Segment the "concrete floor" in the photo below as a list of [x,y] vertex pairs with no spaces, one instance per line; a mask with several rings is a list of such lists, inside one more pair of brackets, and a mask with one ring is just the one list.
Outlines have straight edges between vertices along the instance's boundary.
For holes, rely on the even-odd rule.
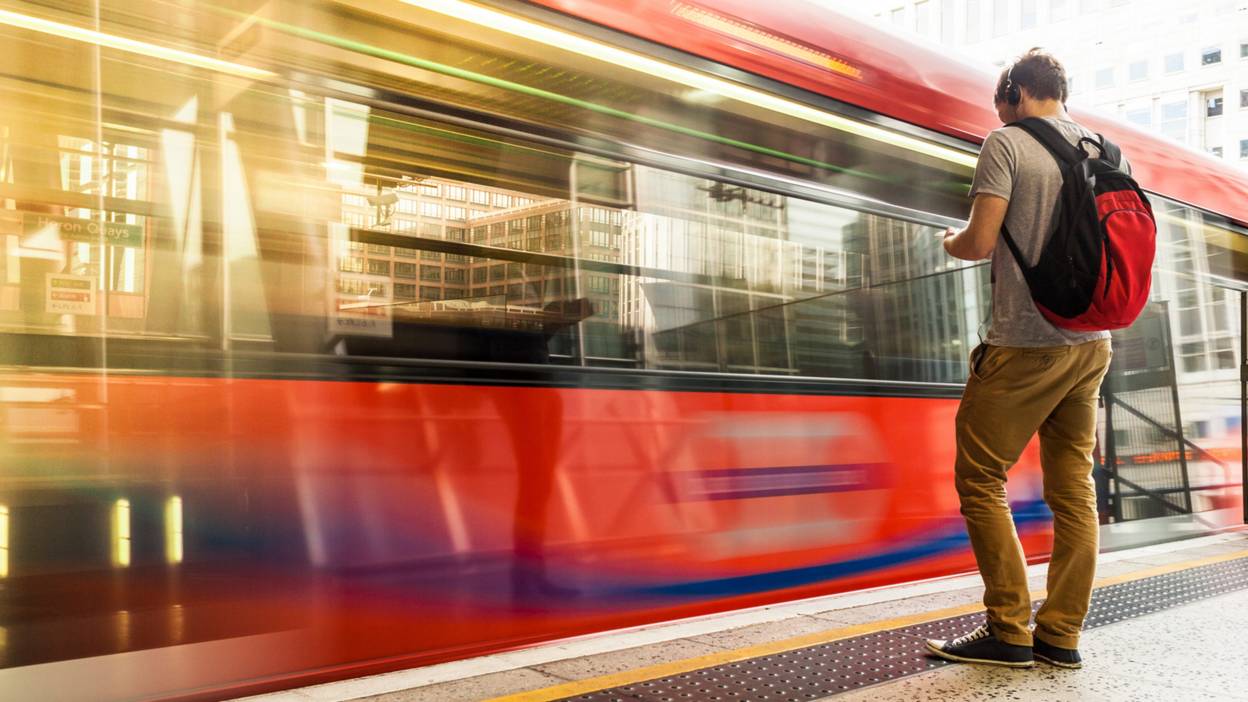
[[1040,663],[1032,670],[1014,670],[978,665],[953,665],[827,699],[842,702],[889,699],[917,701],[992,700],[1067,702],[1085,700],[1099,702],[1131,701],[1248,700],[1248,591],[1239,591],[1092,630],[1081,639],[1080,649],[1085,663],[1081,670],[1065,670]]
[[[978,576],[972,575],[786,604],[550,644],[516,652],[249,698],[250,702],[469,702],[759,645],[830,630],[977,603],[983,592]],[[1096,700],[1248,700],[1248,589],[1091,630],[1080,643],[1086,666],[1080,670],[1062,670],[1040,663],[1032,670],[1010,670],[986,666],[952,665],[829,698],[842,702],[862,700]],[[1098,566],[1098,578],[1123,576],[1181,562],[1248,551],[1248,532],[1239,532],[1103,555]],[[1030,567],[1032,587],[1043,588],[1045,566]]]

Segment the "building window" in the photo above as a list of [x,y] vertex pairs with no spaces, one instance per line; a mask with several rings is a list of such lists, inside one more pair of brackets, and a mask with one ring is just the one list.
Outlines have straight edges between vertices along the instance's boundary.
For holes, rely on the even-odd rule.
[[1241,139],[1239,142],[1239,154],[1241,159],[1248,158],[1248,139]]
[[415,299],[417,295],[417,286],[412,284],[396,283],[394,287],[394,294],[397,299]]
[[950,45],[956,42],[955,31],[955,13],[956,7],[955,0],[941,0],[940,19],[940,42]]
[[465,207],[452,206],[448,206],[446,211],[447,213],[446,217],[449,219],[461,220],[466,219],[467,214]]
[[1066,0],[1051,0],[1050,7],[1050,21],[1056,22],[1067,19],[1068,15],[1068,4]]
[[1223,147],[1217,146],[1219,147],[1213,147],[1209,149],[1209,153],[1214,156],[1218,158],[1223,158]]
[[1164,135],[1181,142],[1186,141],[1186,134],[1187,116],[1186,112],[1187,104],[1185,100],[1161,105],[1161,118],[1160,129]]
[[897,26],[903,26],[904,24],[905,10],[903,6],[892,10],[890,16],[892,23]]
[[390,273],[390,262],[382,260],[368,259],[368,273],[376,275],[381,275],[388,276]]
[[413,263],[399,262],[395,262],[395,276],[405,278],[415,278],[417,275],[417,265]]
[[964,43],[974,43],[979,41],[980,21],[981,9],[980,0],[967,0],[965,8],[965,30]]
[[1205,96],[1206,106],[1206,113],[1207,117],[1215,117],[1223,115],[1223,97],[1220,92],[1216,94],[1208,94]]
[[1037,24],[1037,4],[1036,0],[1021,0],[1020,15],[1020,28],[1024,30],[1034,28]]
[[1184,71],[1184,53],[1174,53],[1166,56],[1164,60],[1164,69],[1166,73],[1174,73]]
[[442,270],[438,266],[421,266],[420,275],[420,279],[424,281],[435,282],[440,282],[442,279]]
[[1213,65],[1221,62],[1221,48],[1207,48],[1201,52],[1201,62],[1202,66]]
[[1075,90],[1075,76],[1068,76],[1067,81],[1067,96],[1074,94]]
[[1145,107],[1129,110],[1125,114],[1125,118],[1127,122],[1145,128],[1151,127],[1151,108]]
[[473,189],[470,193],[470,202],[474,204],[485,205],[489,204],[489,193],[486,191]]
[[420,208],[420,215],[427,217],[441,217],[441,207],[439,204],[430,202],[422,202]]
[[440,288],[429,286],[420,286],[420,296],[421,300],[436,301],[441,299]]
[[922,0],[914,4],[915,16],[915,29],[917,33],[924,36],[928,35],[931,25],[931,4],[929,0]]
[[1115,82],[1114,73],[1114,69],[1111,67],[1097,70],[1095,74],[1095,85],[1096,89],[1105,89],[1112,88]]
[[1240,108],[1248,108],[1248,89],[1241,89],[1239,102]]
[[459,201],[462,201],[466,199],[466,189],[462,186],[454,186],[448,185],[446,188],[446,198]]
[[442,254],[440,252],[427,250],[423,250],[421,253],[421,260],[432,261],[441,261]]
[[1009,4],[1008,0],[994,0],[993,7],[993,36],[998,37],[1006,34],[1009,26],[1009,21],[1008,8]]
[[1240,59],[1248,58],[1248,42],[1240,42]]
[[445,272],[445,282],[461,284],[466,283],[466,271],[462,269],[447,269]]
[[1130,63],[1128,70],[1129,75],[1128,80],[1134,82],[1148,79],[1148,64],[1147,60],[1141,60]]

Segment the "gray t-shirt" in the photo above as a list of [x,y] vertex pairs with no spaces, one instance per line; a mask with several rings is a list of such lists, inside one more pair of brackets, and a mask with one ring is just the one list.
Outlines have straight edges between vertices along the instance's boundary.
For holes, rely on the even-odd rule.
[[[1062,184],[1061,174],[1055,160],[1042,144],[1021,128],[1006,126],[990,133],[982,148],[970,192],[971,198],[981,193],[999,196],[1010,201],[1004,223],[1030,264],[1036,263],[1051,231],[1053,213]],[[992,321],[985,343],[996,346],[1021,347],[1037,347],[1081,344],[1093,340],[1110,338],[1109,332],[1075,332],[1055,327],[1040,314],[1031,298],[1024,278],[1003,237],[999,236],[992,258],[992,270],[995,280],[992,293]],[[1073,145],[1081,137],[1097,138],[1095,134],[1070,120],[1046,117]],[[1122,165],[1129,170],[1125,158]]]

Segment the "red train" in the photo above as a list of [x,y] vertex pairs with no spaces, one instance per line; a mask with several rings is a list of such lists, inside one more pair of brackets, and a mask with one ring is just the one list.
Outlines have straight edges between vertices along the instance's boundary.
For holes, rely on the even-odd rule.
[[[950,263],[935,234],[964,218],[977,145],[995,125],[993,75],[819,6],[737,0],[472,2],[448,1],[234,2],[188,10],[156,2],[50,7],[25,2],[0,13],[3,114],[0,121],[0,423],[0,690],[61,699],[212,699],[465,657],[580,634],[964,571],[974,567],[952,487],[953,413],[988,299],[985,267]],[[1248,177],[1218,161],[1095,115],[1076,116],[1122,146],[1160,216],[1160,250],[1150,312],[1120,339],[1098,469],[1106,546],[1119,547],[1242,524],[1238,324]],[[1010,491],[1023,544],[1040,561],[1051,543],[1034,445],[1011,476]],[[1209,333],[1194,335],[1184,314],[1201,308]]]

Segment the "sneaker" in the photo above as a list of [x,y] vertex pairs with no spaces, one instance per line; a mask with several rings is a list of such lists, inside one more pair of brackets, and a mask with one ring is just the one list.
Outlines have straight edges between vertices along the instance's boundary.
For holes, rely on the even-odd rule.
[[971,632],[954,640],[927,639],[926,645],[930,654],[955,662],[976,663],[1018,668],[1029,668],[1034,666],[1032,647],[1010,644],[998,640],[987,625],[982,625]]
[[1033,637],[1034,645],[1033,650],[1035,658],[1055,666],[1071,669],[1078,669],[1082,667],[1081,657],[1077,649],[1063,648],[1046,643],[1039,637]]

